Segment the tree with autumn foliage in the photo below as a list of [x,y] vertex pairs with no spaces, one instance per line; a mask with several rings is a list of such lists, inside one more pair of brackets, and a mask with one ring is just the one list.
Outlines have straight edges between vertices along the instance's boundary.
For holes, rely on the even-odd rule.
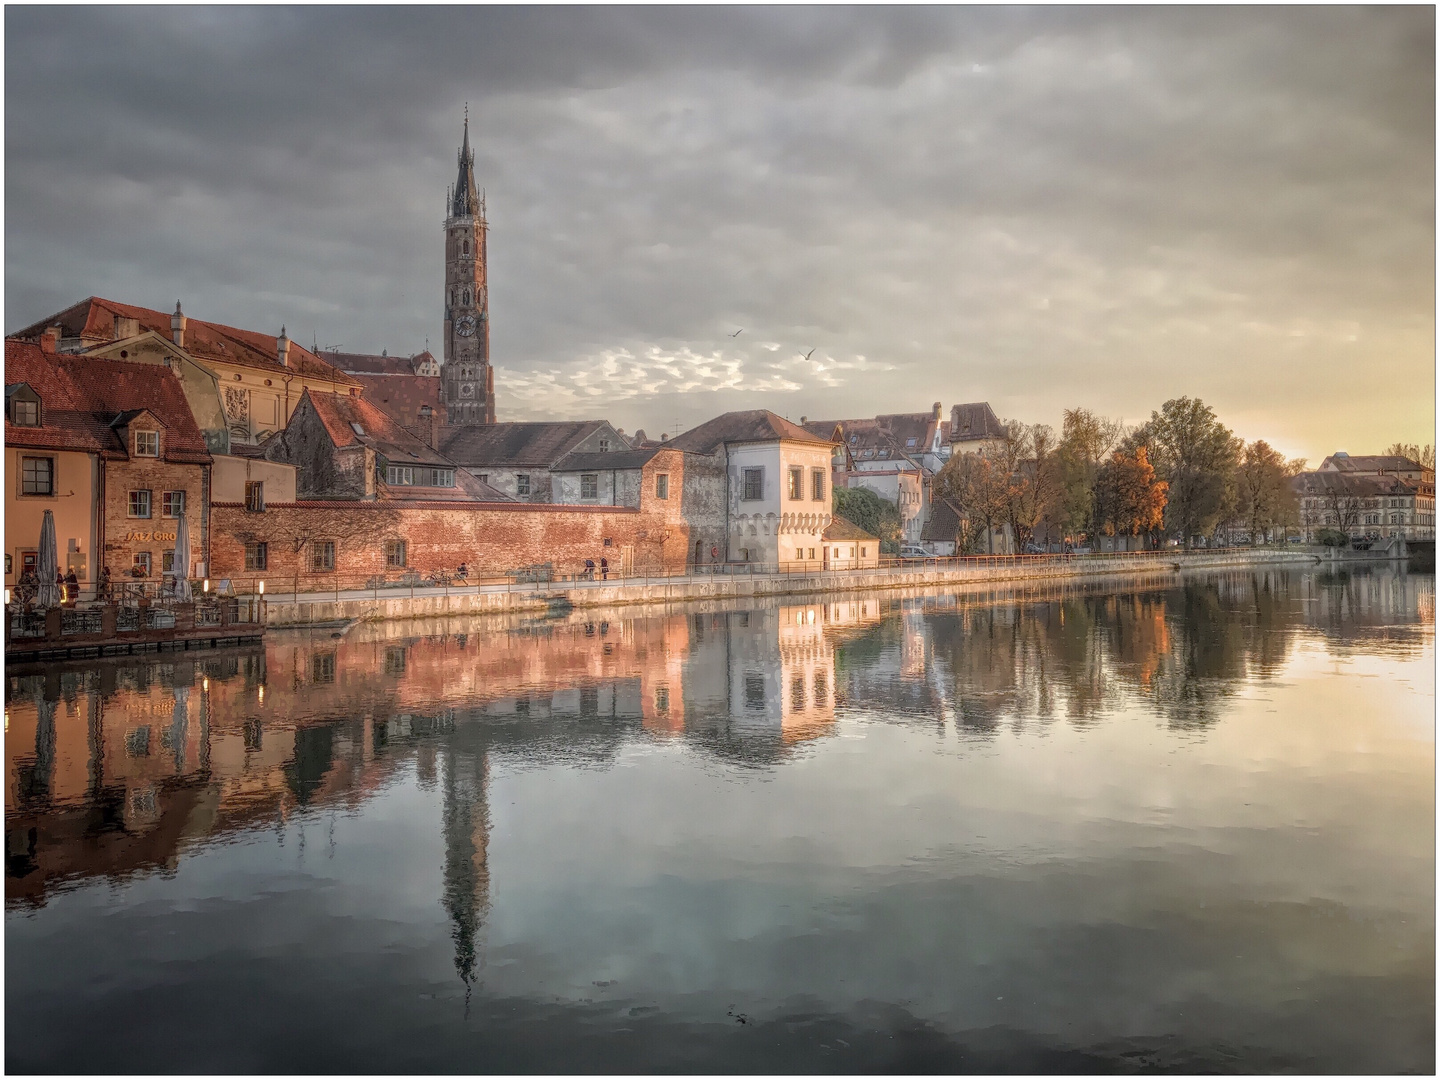
[[1168,488],[1167,482],[1158,479],[1149,461],[1147,447],[1139,446],[1132,450],[1115,452],[1099,471],[1095,486],[1096,517],[1099,531],[1108,536],[1152,536],[1163,530]]

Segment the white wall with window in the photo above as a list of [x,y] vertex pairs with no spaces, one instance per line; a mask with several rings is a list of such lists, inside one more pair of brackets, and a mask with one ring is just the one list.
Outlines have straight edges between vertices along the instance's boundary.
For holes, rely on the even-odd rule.
[[831,517],[831,494],[829,487],[831,452],[829,444],[777,441],[764,443],[731,444],[726,447],[728,483],[727,545],[729,561],[775,566],[805,560],[809,549],[823,546],[822,534]]

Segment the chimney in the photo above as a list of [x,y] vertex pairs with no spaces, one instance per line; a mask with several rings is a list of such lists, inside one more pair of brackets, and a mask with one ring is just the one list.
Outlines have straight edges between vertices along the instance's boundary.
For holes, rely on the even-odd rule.
[[288,367],[288,355],[290,344],[284,325],[282,325],[282,329],[277,341],[277,354],[279,364],[283,367]]
[[41,339],[42,352],[57,353],[63,329],[57,325],[48,328],[42,332]]
[[428,405],[422,405],[419,410],[419,433],[425,442],[433,449],[437,449],[436,417],[433,409]]
[[172,340],[179,347],[183,348],[186,326],[188,321],[181,308],[181,304],[178,299],[175,311],[171,318]]
[[939,421],[942,416],[942,403],[937,401],[932,405],[933,413],[933,419]]

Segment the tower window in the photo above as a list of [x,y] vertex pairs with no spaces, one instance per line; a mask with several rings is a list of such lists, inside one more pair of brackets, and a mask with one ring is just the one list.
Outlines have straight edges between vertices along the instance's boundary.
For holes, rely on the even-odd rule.
[[468,255],[470,251],[470,244],[468,238],[463,241],[463,253]]

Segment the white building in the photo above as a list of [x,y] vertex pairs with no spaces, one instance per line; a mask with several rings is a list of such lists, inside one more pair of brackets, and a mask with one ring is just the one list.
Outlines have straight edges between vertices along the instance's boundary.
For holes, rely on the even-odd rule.
[[795,562],[818,562],[822,559],[824,529],[830,524],[832,499],[830,483],[832,440],[813,434],[766,409],[723,414],[667,442],[668,448],[706,456],[723,450],[725,465],[725,518],[727,561],[785,568]]

